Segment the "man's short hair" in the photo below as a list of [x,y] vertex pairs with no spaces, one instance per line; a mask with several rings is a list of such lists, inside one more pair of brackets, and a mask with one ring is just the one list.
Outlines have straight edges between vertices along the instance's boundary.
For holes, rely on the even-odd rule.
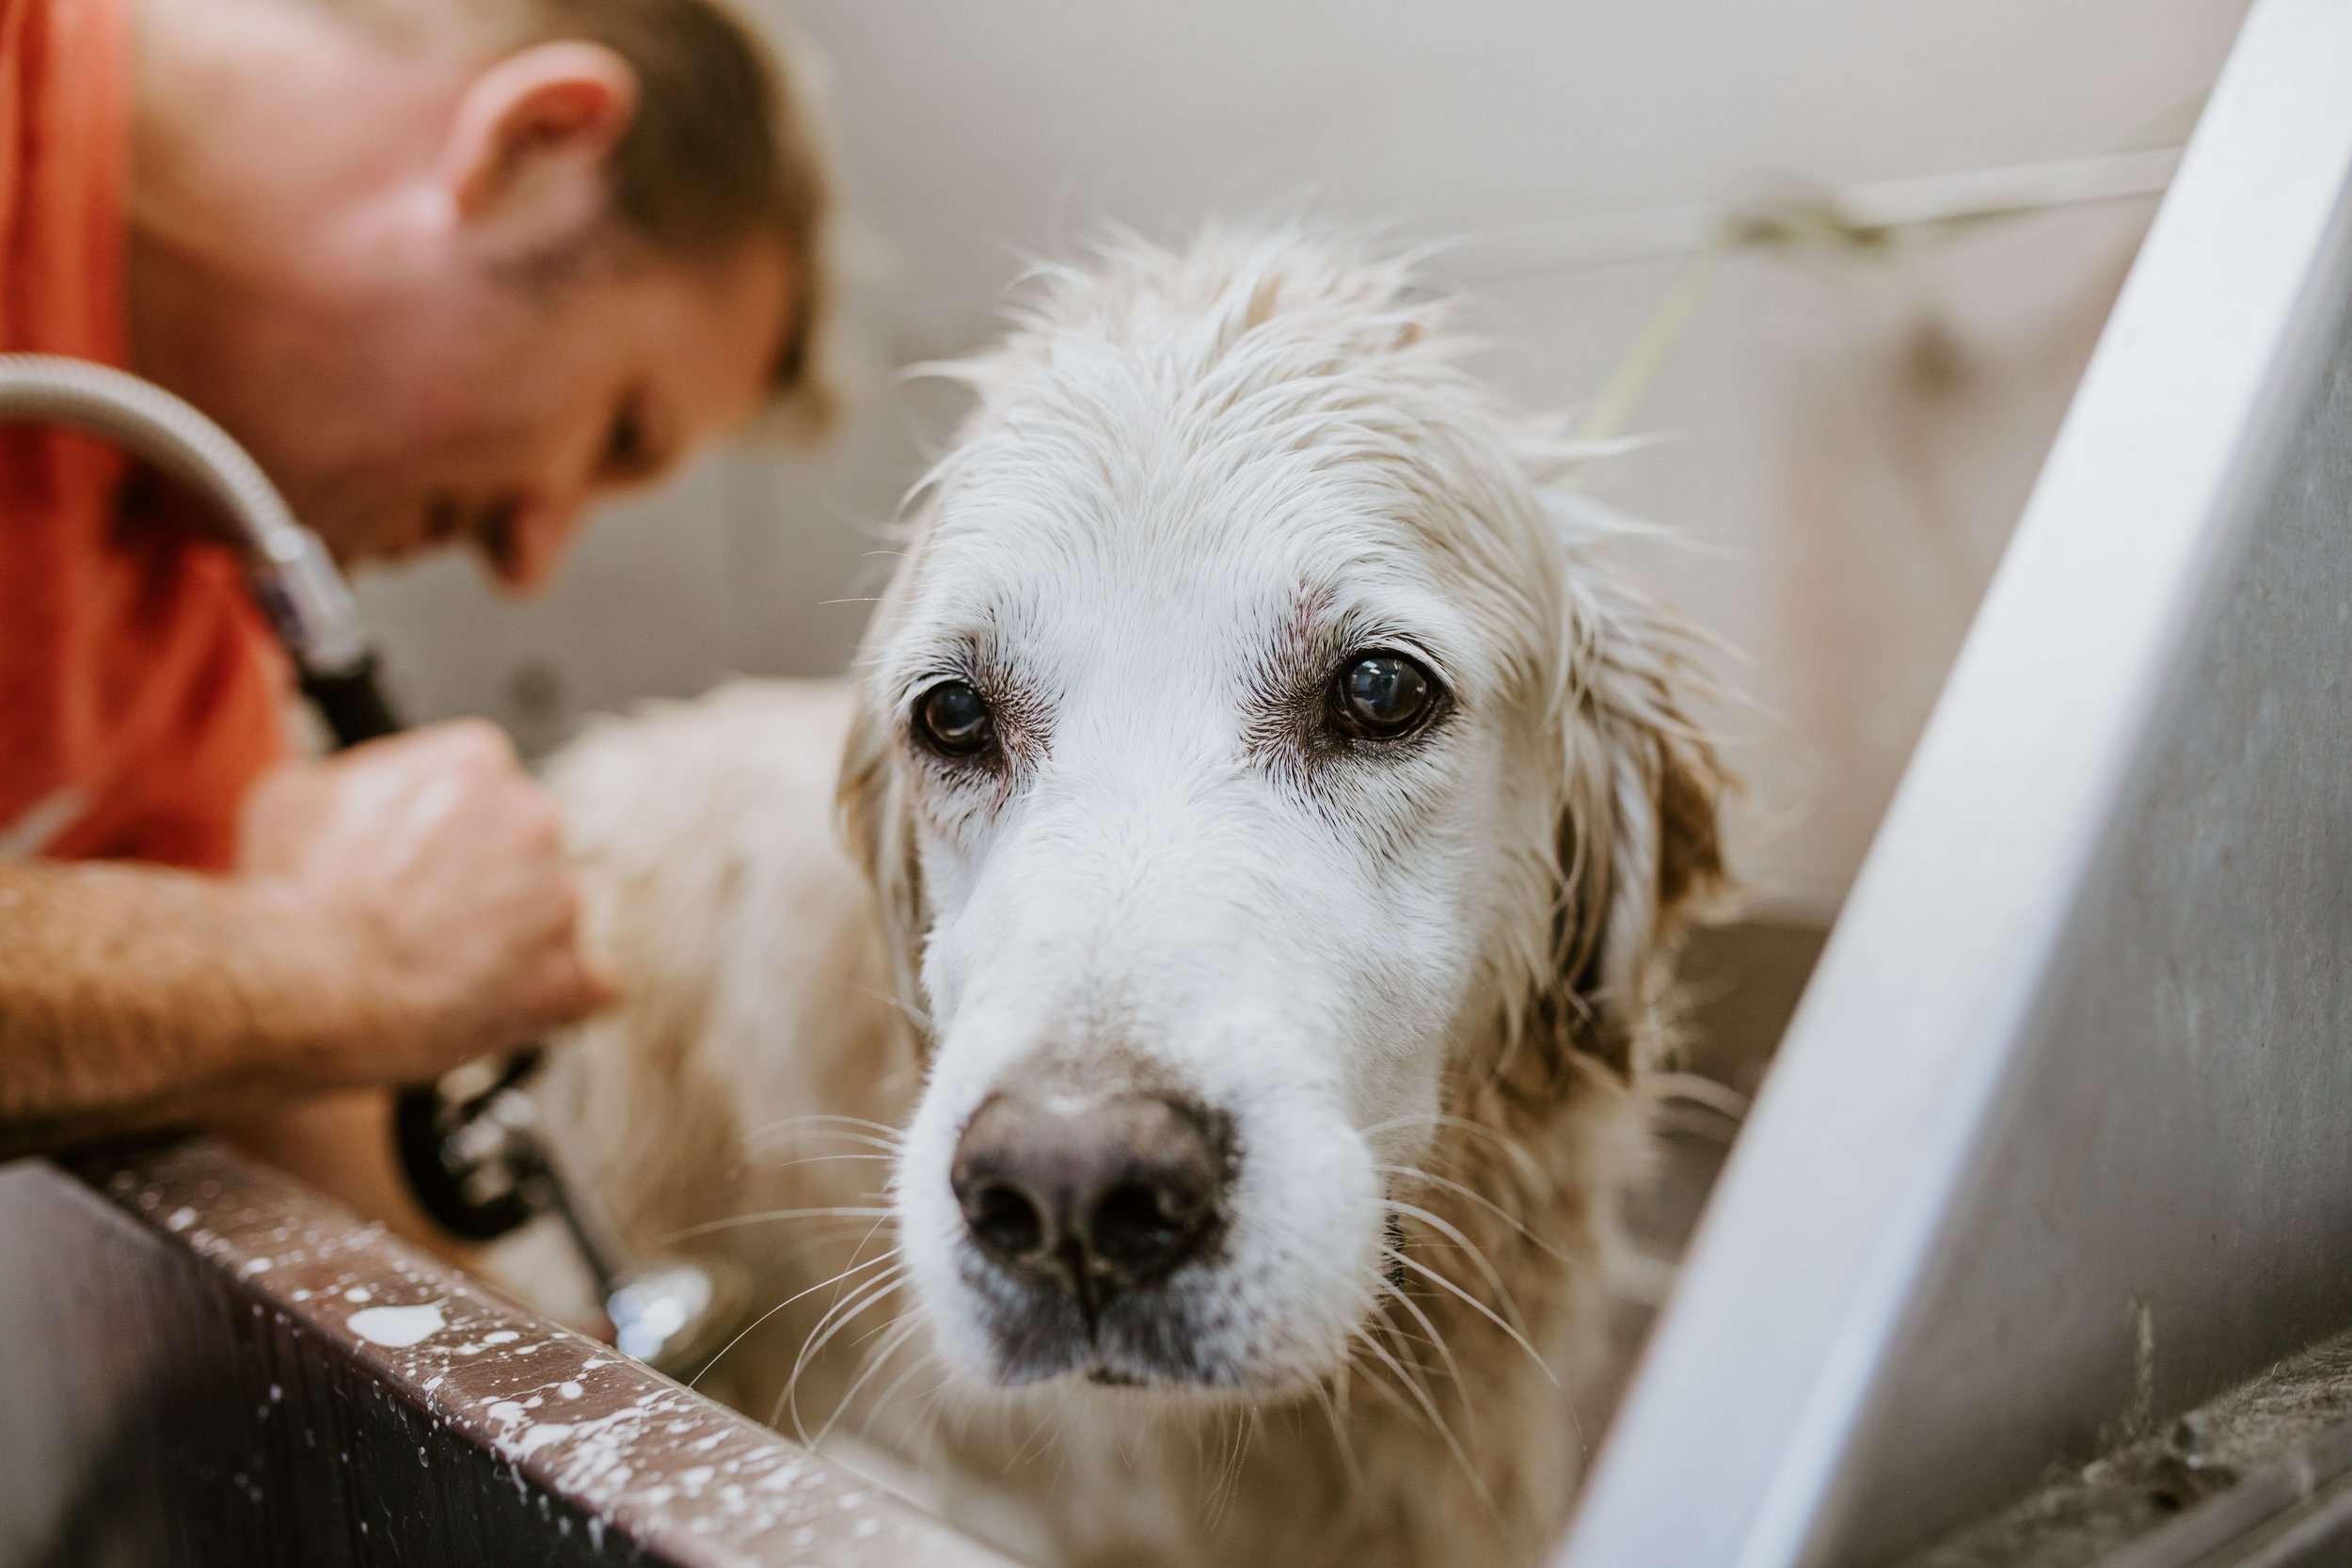
[[828,246],[832,199],[826,166],[809,107],[778,55],[725,0],[314,0],[328,8],[388,34],[424,42],[454,42],[497,55],[546,42],[574,39],[608,47],[630,65],[640,83],[636,113],[612,156],[612,214],[626,231],[662,255],[695,260],[717,257],[748,241],[768,237],[782,244],[794,267],[795,315],[772,373],[779,407],[804,430],[821,429],[834,410],[819,350],[831,300]]

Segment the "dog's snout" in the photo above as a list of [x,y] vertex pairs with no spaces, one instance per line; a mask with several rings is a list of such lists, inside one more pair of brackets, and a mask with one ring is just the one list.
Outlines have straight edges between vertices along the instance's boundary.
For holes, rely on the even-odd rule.
[[1001,1095],[990,1099],[967,1124],[955,1153],[950,1180],[970,1233],[980,1247],[1008,1267],[1067,1290],[1089,1319],[1109,1293],[1159,1280],[1202,1250],[1217,1227],[1226,1175],[1224,1141],[1206,1116],[1162,1097],[1132,1095],[1083,1102],[1048,1101]]

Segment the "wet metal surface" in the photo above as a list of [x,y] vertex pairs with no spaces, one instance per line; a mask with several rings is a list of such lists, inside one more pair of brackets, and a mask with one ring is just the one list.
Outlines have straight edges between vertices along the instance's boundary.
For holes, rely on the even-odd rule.
[[1675,1291],[1592,1474],[1564,1561],[1571,1568],[1839,1568],[1898,1560],[2292,1354],[2352,1323],[2352,10],[2338,0],[2259,0],[2202,118],[1977,621],[1706,1212]]
[[239,1565],[669,1563],[690,1568],[755,1565],[999,1564],[1004,1560],[854,1477],[596,1342],[546,1323],[301,1187],[202,1142],[66,1172],[40,1161],[0,1167],[0,1568],[234,1563]]
[[2152,1433],[2124,1443],[2077,1471],[2062,1474],[2001,1513],[1977,1523],[1903,1563],[1901,1568],[2248,1568],[2343,1562],[2352,1558],[2352,1335],[2344,1335],[2288,1359]]

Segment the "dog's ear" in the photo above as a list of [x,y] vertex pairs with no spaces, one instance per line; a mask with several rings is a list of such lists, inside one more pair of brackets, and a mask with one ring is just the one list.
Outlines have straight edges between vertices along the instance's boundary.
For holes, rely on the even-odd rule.
[[1668,612],[1624,590],[1587,580],[1573,596],[1571,647],[1584,667],[1570,673],[1560,727],[1565,752],[1556,841],[1557,872],[1552,964],[1543,979],[1529,1027],[1554,1053],[1580,1052],[1628,1078],[1657,1056],[1672,965],[1690,920],[1724,883],[1719,811],[1727,782],[1714,750],[1691,715],[1694,670],[1686,638]]
[[[889,705],[872,679],[862,675],[852,680],[853,707],[837,786],[836,802],[844,840],[874,892],[900,1002],[911,1020],[928,1016],[920,990],[914,952],[929,917],[909,805],[898,760],[898,734]],[[897,583],[876,611],[866,646],[879,647],[895,617]]]

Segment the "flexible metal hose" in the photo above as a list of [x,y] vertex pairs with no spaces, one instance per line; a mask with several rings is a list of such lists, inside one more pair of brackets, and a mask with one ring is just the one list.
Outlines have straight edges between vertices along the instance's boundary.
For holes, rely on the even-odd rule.
[[159,465],[215,502],[240,531],[255,595],[305,677],[345,677],[368,663],[369,648],[353,597],[317,536],[297,523],[274,485],[237,442],[193,405],[150,382],[111,368],[64,356],[0,354],[0,421],[58,423],[105,437]]

